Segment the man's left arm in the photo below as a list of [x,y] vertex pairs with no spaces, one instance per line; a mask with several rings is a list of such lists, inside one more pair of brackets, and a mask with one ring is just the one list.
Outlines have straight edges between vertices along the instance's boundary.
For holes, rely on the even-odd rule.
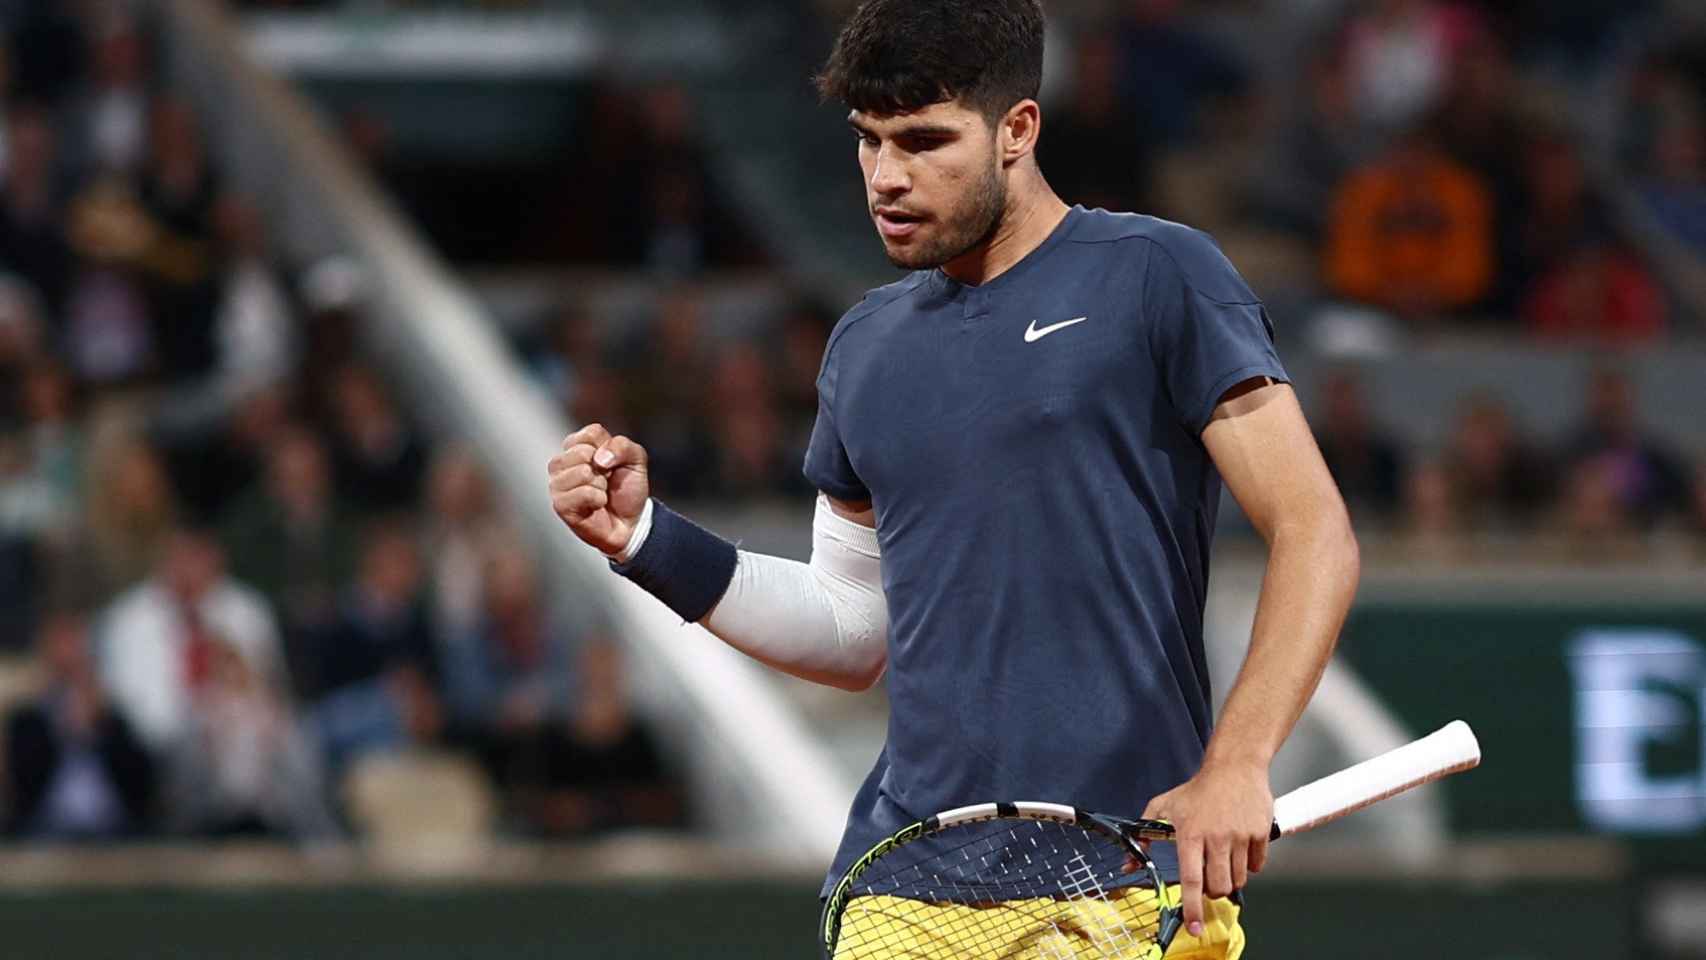
[[1360,578],[1359,553],[1346,510],[1290,386],[1259,377],[1236,386],[1221,399],[1201,438],[1229,489],[1269,547],[1269,556],[1247,657],[1221,711],[1199,772],[1189,781],[1153,799],[1142,815],[1172,821],[1176,829],[1185,921],[1193,933],[1201,930],[1201,896],[1223,897],[1244,886],[1248,875],[1264,865],[1273,809],[1268,767],[1309,701],[1330,658]]

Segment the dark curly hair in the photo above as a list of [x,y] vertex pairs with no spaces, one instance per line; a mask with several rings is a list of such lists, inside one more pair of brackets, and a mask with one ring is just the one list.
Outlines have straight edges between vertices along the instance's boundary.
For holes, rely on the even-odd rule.
[[827,63],[815,82],[824,101],[841,101],[854,110],[881,115],[906,113],[955,98],[993,121],[1020,100],[1037,97],[1041,83],[1044,52],[1044,19],[1040,0],[866,0],[843,26]]

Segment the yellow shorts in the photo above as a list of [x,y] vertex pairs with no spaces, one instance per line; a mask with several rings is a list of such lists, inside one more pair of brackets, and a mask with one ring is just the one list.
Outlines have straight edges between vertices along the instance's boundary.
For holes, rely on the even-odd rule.
[[[1111,955],[1126,959],[1127,953],[1105,950],[1106,943],[1118,942],[1121,925],[1137,930],[1152,922],[1156,913],[1154,892],[1130,886],[1112,893],[1109,906],[1092,902],[1031,899],[986,906],[935,904],[883,895],[857,898],[845,913],[836,960],[1094,960]],[[1181,930],[1165,954],[1166,960],[1238,960],[1246,942],[1239,921],[1240,907],[1228,899],[1204,900],[1204,931],[1200,938]],[[984,911],[1003,911],[999,923],[978,914]],[[853,954],[848,947],[857,943],[882,945],[874,949],[868,946]],[[1118,922],[1097,912],[1109,909],[1117,910]],[[1180,895],[1178,885],[1168,888],[1174,903]],[[1143,955],[1134,948],[1129,957],[1138,960]]]

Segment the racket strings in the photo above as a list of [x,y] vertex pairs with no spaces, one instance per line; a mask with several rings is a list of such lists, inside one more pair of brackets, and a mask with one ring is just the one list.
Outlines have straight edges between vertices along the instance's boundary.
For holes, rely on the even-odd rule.
[[934,960],[953,957],[1056,960],[1095,958],[1142,960],[1152,957],[1161,904],[1153,883],[1139,883],[1152,875],[1124,873],[1128,849],[1111,838],[1079,826],[1046,820],[1000,820],[952,828],[892,850],[859,876],[842,917],[836,960]]

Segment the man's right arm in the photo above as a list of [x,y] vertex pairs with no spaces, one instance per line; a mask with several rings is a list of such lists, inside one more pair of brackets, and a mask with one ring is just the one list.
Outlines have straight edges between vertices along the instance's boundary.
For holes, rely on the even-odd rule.
[[594,423],[570,435],[550,465],[550,489],[556,513],[579,538],[608,555],[616,571],[644,587],[685,619],[701,624],[729,645],[770,666],[810,681],[861,691],[874,684],[886,666],[888,616],[881,586],[880,563],[872,505],[820,497],[813,527],[813,552],[809,564],[739,550],[650,498],[645,448]]

